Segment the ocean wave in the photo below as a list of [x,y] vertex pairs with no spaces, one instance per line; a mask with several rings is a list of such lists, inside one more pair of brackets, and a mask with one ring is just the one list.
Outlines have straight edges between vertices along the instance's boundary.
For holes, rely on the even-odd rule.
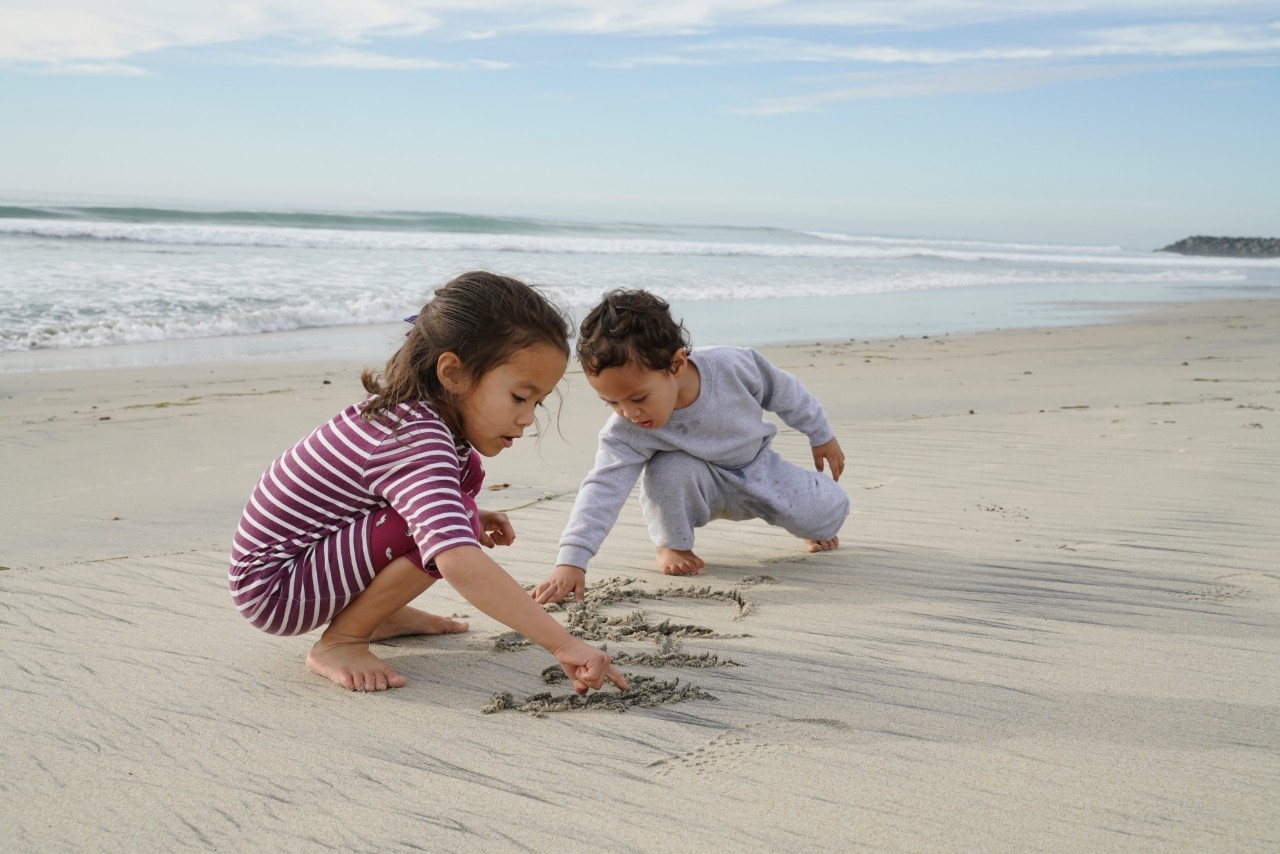
[[[480,215],[447,212],[394,210],[369,212],[266,210],[217,210],[181,209],[138,206],[0,205],[0,225],[7,220],[36,220],[46,222],[152,225],[211,225],[263,229],[313,229],[367,231],[555,235],[658,237],[747,235],[766,240],[793,238],[800,233],[781,228],[753,226],[681,225],[622,222],[590,222],[527,217]],[[94,229],[89,229],[86,234],[93,237]]]
[[868,236],[775,228],[568,222],[411,211],[364,213],[190,210],[140,206],[10,204],[0,211],[0,351],[84,348],[334,327],[387,324],[416,311],[429,289],[468,269],[494,269],[537,283],[578,317],[612,287],[647,288],[676,303],[750,302],[752,311],[773,312],[772,299],[803,298],[803,311],[841,312],[820,299],[970,288],[975,306],[999,290],[1030,300],[1114,299],[1134,292],[1187,293],[1276,281],[1280,261],[1191,257],[1122,251],[1117,247]]
[[[205,278],[190,288],[194,293],[184,297],[182,284],[167,279],[120,281],[87,306],[79,299],[76,287],[60,290],[52,285],[20,306],[0,310],[0,351],[79,348],[290,331],[311,328],[385,324],[415,311],[419,303],[418,284],[407,277],[370,291],[350,282],[304,293],[297,282],[249,282],[231,272],[223,283]],[[781,290],[769,280],[675,283],[661,289],[664,297],[676,303],[730,302],[744,300],[762,302],[783,298],[824,298],[920,291],[991,287],[1079,288],[1138,285],[1229,284],[1247,281],[1245,274],[1228,270],[1214,272],[1169,270],[1140,273],[1097,270],[1083,275],[1073,271],[950,271],[896,273],[872,278],[815,278]],[[546,288],[553,298],[580,315],[600,296],[600,282]]]
[[0,219],[0,234],[60,240],[84,240],[137,243],[161,246],[207,246],[333,250],[408,251],[459,251],[575,255],[624,256],[756,257],[852,260],[934,259],[967,263],[998,262],[1139,267],[1201,267],[1276,264],[1275,260],[1194,257],[1170,255],[1094,254],[1072,251],[1044,251],[1045,247],[1027,247],[1027,251],[1002,251],[999,246],[1021,246],[1017,244],[995,244],[989,249],[980,244],[941,241],[817,242],[807,243],[719,241],[634,237],[492,233],[371,231],[267,226],[253,227],[210,224],[124,223],[23,219]]
[[996,242],[967,239],[909,238],[874,236],[863,236],[821,231],[804,231],[800,233],[819,239],[847,243],[857,243],[873,245],[904,246],[931,246],[966,247],[975,250],[986,250],[997,249],[1021,252],[1035,252],[1104,253],[1112,254],[1124,251],[1117,245],[1034,244],[1010,242]]

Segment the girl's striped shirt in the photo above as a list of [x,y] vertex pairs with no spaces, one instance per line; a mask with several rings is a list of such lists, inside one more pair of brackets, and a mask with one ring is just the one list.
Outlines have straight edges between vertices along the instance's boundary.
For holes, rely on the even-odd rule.
[[231,595],[240,612],[258,627],[273,634],[298,634],[328,621],[366,587],[373,575],[369,544],[375,511],[389,506],[405,519],[426,568],[437,554],[460,545],[479,545],[473,522],[478,512],[474,500],[485,476],[478,456],[468,444],[458,444],[440,417],[424,402],[402,403],[371,423],[359,416],[370,398],[348,407],[279,456],[264,473],[249,498],[234,538],[229,571]]

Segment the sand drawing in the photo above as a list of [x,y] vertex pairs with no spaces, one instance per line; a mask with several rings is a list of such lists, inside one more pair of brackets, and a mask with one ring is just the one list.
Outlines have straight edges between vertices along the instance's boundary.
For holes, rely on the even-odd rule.
[[[643,589],[645,582],[619,577],[608,578],[587,586],[582,603],[571,602],[547,606],[548,611],[565,613],[565,625],[571,633],[588,641],[624,641],[653,640],[657,649],[650,652],[613,651],[616,665],[661,668],[688,667],[698,668],[737,667],[742,665],[709,652],[691,653],[682,649],[682,638],[730,638],[749,637],[744,634],[726,635],[706,626],[653,620],[642,608],[617,617],[604,614],[601,609],[615,604],[636,604],[642,601],[683,598],[724,602],[734,606],[734,622],[742,619],[752,610],[752,603],[742,595],[741,588],[778,582],[770,576],[752,576],[727,591],[705,586],[667,586],[653,590]],[[602,709],[621,712],[631,707],[650,707],[693,699],[713,700],[717,699],[697,685],[626,673],[631,689],[624,695],[598,691],[589,695],[538,693],[518,701],[509,693],[495,694],[492,702],[481,709],[485,714],[512,709],[540,716],[548,712]],[[507,652],[529,646],[529,642],[516,632],[508,632],[495,637],[495,648]],[[542,672],[543,681],[552,685],[568,681],[560,667],[551,665]]]
[[655,677],[639,675],[627,672],[623,674],[631,688],[625,695],[607,691],[596,692],[583,696],[572,693],[554,695],[549,692],[535,694],[517,702],[510,693],[497,694],[481,711],[487,714],[509,709],[525,712],[539,718],[550,712],[601,710],[623,712],[632,707],[646,708],[694,699],[713,700],[718,699],[694,684],[680,684],[680,679],[660,680]]

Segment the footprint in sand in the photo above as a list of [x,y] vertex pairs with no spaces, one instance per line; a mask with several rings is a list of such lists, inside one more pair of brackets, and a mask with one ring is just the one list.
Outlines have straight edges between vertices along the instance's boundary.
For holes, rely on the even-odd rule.
[[1199,601],[1218,602],[1245,596],[1270,598],[1280,593],[1280,574],[1260,572],[1245,572],[1241,573],[1230,573],[1218,576],[1213,579],[1216,584],[1207,584],[1195,590],[1174,594],[1188,600]]
[[801,755],[817,750],[840,739],[841,735],[849,726],[837,720],[814,718],[797,718],[765,721],[731,729],[721,733],[695,749],[654,761],[648,766],[657,776],[664,777],[674,773],[690,773],[698,775],[717,774],[763,758],[782,753]]
[[1190,601],[1213,602],[1219,602],[1247,595],[1250,591],[1249,588],[1234,584],[1217,584],[1213,585],[1205,585],[1195,590],[1176,593],[1177,597]]

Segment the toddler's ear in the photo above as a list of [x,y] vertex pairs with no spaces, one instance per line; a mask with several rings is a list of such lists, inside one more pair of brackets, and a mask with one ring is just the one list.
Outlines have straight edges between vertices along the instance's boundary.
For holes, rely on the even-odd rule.
[[678,349],[672,358],[669,369],[672,376],[679,376],[688,363],[688,358],[684,349]]
[[437,377],[445,390],[454,395],[463,393],[467,387],[469,380],[465,367],[457,354],[451,351],[447,351],[439,356],[436,366]]

